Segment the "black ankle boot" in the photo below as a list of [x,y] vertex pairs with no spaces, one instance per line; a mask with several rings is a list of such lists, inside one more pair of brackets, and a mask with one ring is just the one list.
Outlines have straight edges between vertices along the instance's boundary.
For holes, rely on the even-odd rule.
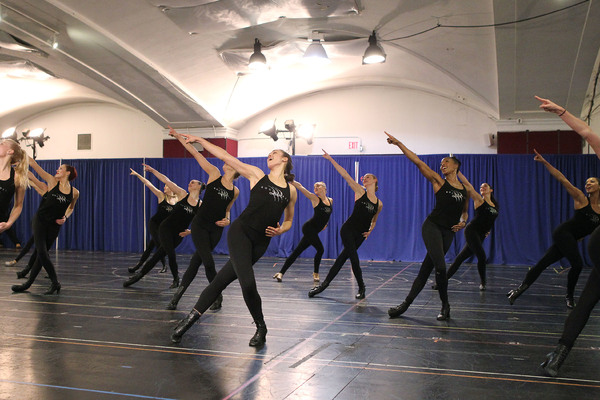
[[171,341],[174,343],[179,343],[182,337],[200,317],[202,315],[195,310],[192,310],[187,317],[181,320],[175,328],[171,336]]
[[23,292],[29,289],[31,285],[31,283],[29,282],[25,282],[24,284],[18,285],[13,285],[10,289],[14,292]]
[[223,298],[222,294],[219,294],[218,298],[215,301],[215,302],[211,305],[210,310],[218,310],[222,308],[222,304]]
[[171,289],[179,287],[179,285],[180,281],[178,276],[174,278],[172,283],[169,288]]
[[323,283],[319,285],[312,288],[308,293],[308,297],[312,298],[313,297],[317,294],[321,293],[322,292],[329,286],[329,282],[325,281]]
[[168,310],[173,310],[177,309],[177,306],[186,289],[186,287],[182,286],[180,286],[175,293],[172,299],[169,303],[166,308]]
[[59,294],[61,289],[61,284],[58,282],[53,282],[46,292],[43,294],[48,295],[52,295],[56,291],[57,294]]
[[388,312],[389,318],[393,318],[397,317],[401,315],[409,308],[410,304],[406,301],[395,307],[389,308]]
[[20,271],[16,273],[18,279],[22,279],[26,278],[26,277],[28,273],[28,271]]
[[256,331],[252,338],[251,338],[249,342],[249,346],[255,347],[259,347],[264,345],[266,341],[267,328],[265,323],[263,322],[257,322],[256,325]]
[[159,272],[159,273],[163,273],[167,272],[168,268],[167,270],[167,265],[163,265],[160,271]]
[[573,309],[575,307],[574,298],[571,296],[567,295],[565,299],[566,301],[566,307],[569,309]]
[[549,376],[554,377],[558,375],[558,371],[561,366],[569,353],[570,349],[563,344],[559,344],[554,351],[548,354],[546,360],[540,365],[546,375]]
[[528,287],[529,286],[523,283],[516,289],[510,290],[507,294],[507,296],[511,305],[513,305],[516,299],[524,292],[525,292]]
[[366,289],[363,285],[361,288],[360,286],[358,292],[355,297],[357,299],[364,299],[365,297],[365,293]]
[[444,321],[450,319],[450,308],[449,303],[446,303],[442,305],[442,308],[440,312],[437,317],[437,320],[442,321]]
[[128,270],[129,273],[134,273],[142,266],[138,264],[139,265],[132,266],[134,267],[129,267]]
[[128,280],[123,283],[123,287],[128,287],[141,280],[144,275],[139,272],[129,278]]

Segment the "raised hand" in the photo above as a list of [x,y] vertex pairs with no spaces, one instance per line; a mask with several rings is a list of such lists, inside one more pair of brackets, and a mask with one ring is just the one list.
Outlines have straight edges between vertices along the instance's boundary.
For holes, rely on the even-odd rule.
[[545,99],[538,96],[534,96],[537,100],[541,102],[541,103],[539,107],[545,111],[554,113],[559,114],[563,113],[565,110],[565,108],[559,106],[548,99]]
[[546,161],[541,154],[537,152],[538,151],[534,149],[534,151],[535,155],[534,160],[540,162],[546,162]]
[[399,140],[392,135],[385,131],[383,132],[388,136],[387,141],[390,144],[398,145],[400,142]]

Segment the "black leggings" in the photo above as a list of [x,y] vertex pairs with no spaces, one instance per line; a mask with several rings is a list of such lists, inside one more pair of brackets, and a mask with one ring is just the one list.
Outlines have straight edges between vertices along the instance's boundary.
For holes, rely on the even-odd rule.
[[217,274],[214,259],[212,255],[212,251],[220,241],[223,232],[223,228],[216,225],[193,221],[191,231],[192,239],[196,250],[191,259],[188,267],[183,276],[181,284],[185,289],[189,286],[196,276],[200,266],[204,263],[205,272],[208,282],[212,282]]
[[34,241],[33,236],[31,236],[26,244],[21,250],[20,252],[15,259],[17,262],[27,254],[33,245]]
[[577,338],[585,326],[593,309],[600,299],[600,228],[596,228],[590,237],[588,245],[588,252],[592,261],[594,266],[577,304],[566,319],[563,333],[558,342],[570,348],[573,346]]
[[340,234],[344,248],[335,261],[325,279],[325,282],[328,284],[335,278],[348,258],[350,259],[353,273],[360,288],[364,288],[365,285],[363,280],[359,257],[357,251],[358,249],[365,239],[362,232],[357,231],[345,223],[342,226],[340,230]]
[[319,232],[315,231],[312,227],[305,224],[302,229],[303,236],[297,246],[286,260],[280,271],[281,274],[284,274],[300,255],[306,249],[311,246],[315,247],[316,251],[314,258],[314,273],[318,273],[321,260],[324,252],[324,248],[318,234]]
[[169,265],[173,278],[178,280],[178,266],[176,260],[175,248],[182,242],[183,238],[179,236],[179,232],[175,232],[168,226],[161,225],[158,231],[160,246],[150,259],[146,262],[139,273],[143,276],[153,269],[157,262],[166,256],[168,257]]
[[41,221],[36,213],[33,219],[32,224],[34,242],[36,249],[32,257],[36,257],[30,273],[29,278],[26,284],[30,285],[34,282],[42,267],[45,269],[52,283],[58,284],[57,275],[53,264],[49,256],[48,251],[56,239],[60,230],[60,226],[53,222]]
[[487,257],[483,248],[482,243],[485,238],[485,233],[481,233],[469,223],[466,227],[464,232],[466,243],[463,248],[447,271],[447,279],[449,280],[456,272],[460,266],[466,259],[475,254],[478,260],[477,265],[481,283],[484,285],[486,284],[486,263]]
[[568,230],[563,228],[563,223],[557,227],[553,233],[553,245],[549,248],[541,259],[528,272],[523,283],[530,287],[547,267],[565,257],[571,265],[568,275],[567,284],[567,296],[572,298],[574,294],[576,284],[583,267],[583,261],[577,245],[577,238]]
[[[151,238],[148,242],[145,250],[142,254],[136,266],[137,267],[142,266],[150,256],[155,247],[159,247],[158,231],[159,225],[151,219],[148,224],[148,230],[150,234]],[[162,258],[163,266],[164,264],[164,255]]]
[[454,232],[450,229],[444,228],[426,219],[422,226],[422,235],[427,252],[424,260],[421,265],[419,272],[413,283],[410,291],[406,298],[406,302],[411,304],[424,287],[434,268],[435,272],[436,282],[442,304],[448,304],[446,268],[445,256],[454,238]]
[[212,281],[202,292],[194,308],[202,315],[214,302],[225,288],[236,279],[239,281],[245,302],[255,322],[264,324],[264,317],[262,311],[262,303],[257,288],[254,272],[252,267],[262,256],[269,245],[270,237],[265,236],[265,231],[260,232],[244,225],[245,224],[237,218],[231,225],[227,236],[230,258]]

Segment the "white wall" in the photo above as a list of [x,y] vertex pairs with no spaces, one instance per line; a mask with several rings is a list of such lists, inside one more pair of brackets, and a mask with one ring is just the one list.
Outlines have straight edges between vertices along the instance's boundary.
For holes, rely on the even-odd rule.
[[[496,153],[496,148],[489,147],[489,134],[496,132],[496,121],[483,113],[459,102],[440,96],[408,88],[364,86],[318,93],[277,106],[252,119],[240,130],[238,135],[240,156],[262,156],[274,148],[286,148],[286,143],[280,139],[276,143],[266,136],[257,134],[261,125],[267,120],[277,118],[277,127],[282,130],[285,119],[293,119],[297,125],[303,122],[316,123],[316,137],[339,138],[339,146],[335,146],[329,138],[326,150],[332,154],[348,153],[344,147],[350,138],[361,138],[363,154],[399,153],[398,149],[386,143],[384,130],[396,136],[418,154],[457,153]],[[322,154],[319,139],[311,146],[301,139],[297,141],[296,154]]]
[[[143,113],[108,103],[86,103],[60,108],[23,122],[16,128],[18,132],[39,127],[46,128],[45,135],[51,137],[45,143],[44,148],[37,148],[37,159],[60,159],[113,158],[162,157],[162,141],[164,137],[162,127],[149,118]],[[81,133],[92,133],[92,150],[77,150],[77,136]],[[27,148],[28,154],[32,155],[32,148]]]

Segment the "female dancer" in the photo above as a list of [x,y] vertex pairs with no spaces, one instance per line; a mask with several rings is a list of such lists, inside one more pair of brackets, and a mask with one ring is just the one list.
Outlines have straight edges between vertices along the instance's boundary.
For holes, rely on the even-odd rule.
[[200,193],[205,189],[205,184],[198,180],[191,180],[188,185],[188,192],[174,183],[163,174],[148,165],[143,164],[145,170],[152,173],[173,192],[179,201],[173,207],[173,211],[164,220],[160,225],[158,229],[158,241],[159,247],[152,257],[145,263],[141,270],[132,276],[123,283],[123,287],[128,287],[142,279],[158,262],[162,258],[166,255],[168,257],[169,265],[173,278],[170,288],[177,288],[180,282],[179,277],[175,249],[180,244],[183,239],[180,235],[189,225],[195,214],[201,202],[199,199]]
[[399,305],[388,310],[390,318],[398,317],[406,311],[424,287],[431,272],[435,267],[436,282],[442,304],[441,313],[437,316],[437,320],[446,320],[450,318],[450,308],[448,300],[445,256],[458,230],[465,228],[468,215],[467,191],[457,175],[460,167],[460,161],[454,157],[446,157],[442,159],[440,169],[445,178],[443,178],[430,168],[402,143],[391,135],[386,132],[388,143],[398,146],[410,161],[416,164],[422,175],[431,182],[435,193],[436,203],[434,208],[422,225],[422,235],[427,252],[418,274],[404,302]]
[[[20,245],[18,240],[11,229],[14,223],[19,217],[22,211],[25,192],[28,186],[28,157],[16,141],[9,139],[2,139],[0,143],[0,233],[6,232],[14,243]],[[14,197],[14,202],[11,210],[10,204]]]
[[569,271],[567,281],[566,306],[571,310],[574,306],[574,293],[578,278],[582,270],[584,263],[579,251],[577,241],[593,232],[600,224],[600,190],[598,178],[591,177],[586,180],[585,189],[589,196],[587,196],[570,182],[564,175],[541,156],[536,150],[534,160],[543,164],[553,177],[559,181],[565,188],[574,201],[575,216],[558,226],[553,233],[553,244],[535,266],[528,270],[525,278],[519,287],[508,292],[507,296],[512,306],[517,298],[529,288],[547,267],[565,257],[569,260],[571,267]]
[[[199,142],[205,149],[231,166],[250,181],[250,197],[247,207],[231,225],[227,235],[230,257],[229,261],[220,269],[215,278],[203,291],[192,311],[175,327],[171,337],[172,342],[179,343],[184,334],[214,302],[226,287],[237,278],[240,284],[245,302],[256,324],[256,332],[249,342],[249,346],[262,346],[266,341],[267,328],[263,317],[261,299],[257,289],[253,266],[265,252],[272,237],[282,234],[291,228],[297,195],[296,188],[287,183],[293,180],[291,169],[293,169],[291,156],[282,150],[274,150],[268,155],[267,165],[270,170],[268,176],[259,168],[242,162],[223,149],[202,138],[189,135],[181,135],[189,142]],[[281,226],[278,222],[284,213],[284,220]]]
[[[213,165],[178,133],[171,128],[170,135],[178,139],[196,160],[200,166],[208,175],[206,190],[201,205],[191,223],[191,234],[196,250],[184,275],[180,286],[167,306],[168,310],[175,310],[180,299],[197,274],[200,265],[204,263],[205,272],[208,282],[212,282],[217,274],[213,257],[212,251],[220,241],[224,227],[230,225],[230,211],[232,206],[239,194],[239,190],[232,182],[239,177],[239,173],[228,164],[223,164],[223,176],[217,167]],[[210,310],[221,309],[222,297],[220,293],[218,299],[211,305]]]
[[482,245],[483,240],[488,236],[498,215],[499,206],[497,201],[493,195],[493,190],[488,183],[481,183],[479,195],[459,171],[459,177],[467,189],[474,203],[475,215],[472,221],[466,225],[464,232],[466,243],[448,270],[447,275],[448,280],[454,275],[460,266],[466,259],[475,254],[478,260],[477,267],[480,278],[479,291],[486,291],[486,255]]
[[363,185],[358,184],[324,149],[323,157],[331,162],[335,169],[346,181],[355,194],[355,200],[353,212],[340,229],[340,234],[344,248],[335,261],[324,281],[319,285],[310,290],[307,295],[311,298],[324,291],[339,272],[348,258],[350,258],[353,273],[357,281],[358,287],[358,292],[354,298],[359,299],[365,299],[365,286],[357,250],[360,246],[369,236],[376,224],[378,216],[382,209],[382,203],[375,194],[378,189],[378,180],[373,174],[367,173],[361,178]]
[[326,228],[332,212],[332,199],[327,196],[327,189],[324,182],[316,182],[314,185],[314,194],[310,192],[299,183],[293,180],[292,184],[311,201],[314,211],[313,217],[306,222],[302,227],[303,236],[297,246],[286,260],[280,271],[272,277],[280,283],[284,274],[304,250],[313,245],[317,251],[314,257],[314,263],[313,282],[319,283],[319,268],[324,250],[323,246],[318,234]]
[[[158,229],[160,225],[170,214],[173,210],[174,205],[180,200],[167,185],[164,186],[164,190],[162,192],[158,189],[147,179],[132,169],[130,167],[131,175],[135,176],[142,181],[158,199],[158,207],[156,212],[150,219],[148,223],[148,230],[151,236],[151,240],[147,243],[146,248],[136,265],[128,268],[129,273],[134,273],[143,265],[159,242],[158,235]],[[161,260],[164,268],[159,272],[166,272],[166,267],[164,257]]]
[[59,167],[54,176],[42,169],[33,158],[29,158],[29,163],[42,179],[46,181],[49,190],[44,200],[40,204],[32,222],[36,259],[28,279],[24,284],[11,286],[14,292],[22,292],[28,289],[35,280],[42,267],[46,270],[51,281],[51,285],[45,294],[59,293],[61,289],[54,266],[48,254],[48,250],[57,237],[61,227],[73,212],[74,208],[79,196],[79,191],[69,183],[77,177],[77,171],[73,166],[64,164]]
[[[600,226],[591,233],[588,245],[588,252],[594,266],[577,304],[567,317],[562,335],[555,350],[547,355],[546,360],[540,365],[547,376],[555,376],[569,353],[579,335],[585,326],[594,307],[600,299]],[[541,103],[540,108],[556,114],[576,132],[585,139],[597,155],[600,159],[600,136],[593,132],[587,124],[564,109],[549,100],[535,96]]]

